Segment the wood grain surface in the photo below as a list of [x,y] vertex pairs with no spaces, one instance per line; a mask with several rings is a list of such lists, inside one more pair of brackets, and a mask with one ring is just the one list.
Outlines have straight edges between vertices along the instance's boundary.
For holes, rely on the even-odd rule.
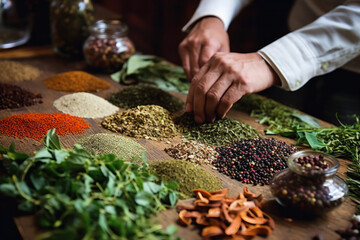
[[[267,202],[264,210],[272,216],[276,223],[275,229],[268,239],[301,240],[312,239],[315,235],[320,234],[326,239],[340,239],[334,231],[338,229],[345,229],[349,223],[351,217],[355,211],[355,205],[348,196],[346,200],[341,206],[325,215],[314,219],[305,219],[298,216],[290,215],[276,204],[271,194],[268,186],[257,186],[247,185],[252,192],[259,194],[263,194],[264,198]],[[54,74],[66,71],[75,70],[82,70],[87,71],[111,83],[111,88],[93,94],[107,99],[111,93],[114,93],[124,87],[115,82],[110,79],[109,75],[93,72],[88,68],[83,61],[77,61],[73,62],[59,58],[53,55],[40,56],[42,57],[16,59],[17,61],[35,66],[43,71],[40,77],[34,81],[17,83],[21,87],[34,93],[42,93],[44,103],[36,105],[17,109],[0,111],[0,119],[13,115],[24,113],[49,112],[58,112],[53,106],[53,101],[60,97],[69,93],[47,89],[43,82],[44,79]],[[147,157],[149,161],[167,160],[171,158],[162,150],[170,144],[163,142],[158,142],[142,139],[136,140],[145,147],[147,151]],[[41,143],[32,139],[18,139],[0,135],[0,145],[8,147],[11,142],[15,142],[17,151],[21,151],[30,154],[43,147]],[[102,119],[84,119],[92,126],[80,135],[69,135],[60,137],[64,147],[71,148],[78,139],[98,132],[110,133],[110,131],[103,129],[100,125]],[[36,228],[33,216],[14,217],[16,224],[23,239],[30,240],[34,239],[41,231]],[[210,166],[204,166],[204,168],[218,176],[221,180],[224,188],[230,188],[229,194],[235,197],[245,184],[239,182],[219,173]],[[253,126],[258,132],[262,134],[265,127],[257,123],[254,118],[243,112],[232,110],[228,113],[228,117],[243,121]],[[157,220],[165,227],[170,224],[176,224],[178,217],[175,209],[170,209],[157,215]],[[187,228],[179,226],[179,230],[178,235],[184,239],[194,240],[200,239],[199,230],[192,226]],[[340,159],[341,166],[338,175],[344,179],[347,166],[350,162]],[[181,136],[179,135],[169,141],[172,145],[181,141]],[[282,140],[290,144],[296,144],[293,140],[274,136],[274,138]],[[178,93],[171,93],[183,100],[185,100],[185,96]],[[192,199],[181,200],[181,202],[191,203]],[[262,239],[260,236],[254,239]]]

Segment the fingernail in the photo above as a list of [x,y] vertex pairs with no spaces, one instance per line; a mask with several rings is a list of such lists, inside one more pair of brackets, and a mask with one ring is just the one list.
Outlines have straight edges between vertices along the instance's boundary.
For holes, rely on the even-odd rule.
[[199,124],[202,123],[203,123],[203,119],[201,117],[197,116],[195,116],[195,122]]
[[191,111],[191,104],[189,103],[186,104],[186,110],[185,108],[186,112],[190,113]]

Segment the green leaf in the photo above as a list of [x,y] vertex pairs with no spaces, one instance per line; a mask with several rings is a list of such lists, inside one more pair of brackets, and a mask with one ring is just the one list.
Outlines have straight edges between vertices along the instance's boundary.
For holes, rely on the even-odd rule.
[[320,149],[326,146],[322,140],[317,138],[317,132],[305,132],[305,137],[309,144],[312,149]]
[[306,115],[294,112],[293,114],[292,112],[292,116],[293,116],[297,118],[311,126],[315,128],[320,128],[321,126],[319,122],[314,118],[308,115]]
[[45,138],[45,143],[46,147],[50,148],[51,149],[56,149],[60,150],[62,148],[61,145],[59,137],[55,133],[55,129],[53,128],[48,131]]
[[175,192],[171,192],[169,195],[170,204],[171,206],[175,206],[176,202],[177,204],[178,198],[178,194]]
[[99,214],[99,218],[98,222],[101,229],[105,232],[109,229],[108,228],[106,218],[104,214],[102,213]]
[[153,182],[144,182],[143,185],[143,190],[148,193],[155,194],[162,190],[162,187],[159,185]]
[[153,57],[145,55],[134,54],[128,59],[127,64],[127,70],[126,74],[129,75],[135,74],[137,70],[143,68],[153,65],[154,65],[154,62],[152,61]]
[[150,207],[150,203],[151,203],[153,198],[151,194],[146,192],[138,192],[135,196],[135,202],[139,205],[146,207]]
[[36,152],[35,157],[34,155],[35,159],[40,159],[44,158],[46,159],[50,159],[52,158],[52,154],[49,152],[47,148],[44,148]]
[[35,173],[31,173],[29,177],[32,184],[36,190],[39,190],[43,188],[46,182],[45,178],[42,176],[35,176]]
[[168,226],[165,231],[168,235],[173,235],[178,232],[178,228],[173,224],[172,224]]
[[7,183],[5,183],[0,185],[0,194],[4,196],[15,198],[18,194],[18,192],[16,188],[13,184]]

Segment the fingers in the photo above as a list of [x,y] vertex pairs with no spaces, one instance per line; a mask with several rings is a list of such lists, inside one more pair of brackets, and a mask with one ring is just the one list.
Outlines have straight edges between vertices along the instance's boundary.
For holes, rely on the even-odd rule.
[[183,68],[186,76],[189,81],[191,81],[192,78],[190,72],[190,58],[189,53],[187,49],[186,44],[187,43],[183,42],[179,45],[179,53],[182,63]]
[[216,47],[209,45],[206,45],[202,46],[199,58],[199,66],[201,67],[206,64],[209,60],[219,49]]
[[224,118],[226,114],[231,108],[235,102],[239,100],[244,94],[245,93],[237,84],[233,83],[226,91],[223,95],[217,107],[217,109],[216,111],[219,118]]

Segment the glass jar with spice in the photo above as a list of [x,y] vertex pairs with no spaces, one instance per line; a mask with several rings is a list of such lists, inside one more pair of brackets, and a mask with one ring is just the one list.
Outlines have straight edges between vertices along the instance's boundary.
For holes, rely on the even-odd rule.
[[331,155],[310,151],[299,151],[289,156],[287,163],[289,168],[283,170],[275,175],[270,184],[271,191],[277,202],[281,205],[308,215],[317,215],[325,213],[340,205],[345,199],[348,190],[346,184],[340,177],[336,176],[337,171],[340,165],[337,159]]
[[105,72],[113,72],[120,69],[129,57],[135,53],[135,49],[133,44],[127,35],[128,28],[126,24],[119,20],[98,20],[94,25],[90,27],[91,34],[84,44],[83,50],[85,58],[88,64],[93,67],[97,69],[101,70]]
[[82,50],[83,44],[89,35],[89,28],[94,22],[94,9],[91,0],[52,0],[50,7],[51,33],[52,41],[54,50],[58,55],[70,58],[78,58],[82,57]]

